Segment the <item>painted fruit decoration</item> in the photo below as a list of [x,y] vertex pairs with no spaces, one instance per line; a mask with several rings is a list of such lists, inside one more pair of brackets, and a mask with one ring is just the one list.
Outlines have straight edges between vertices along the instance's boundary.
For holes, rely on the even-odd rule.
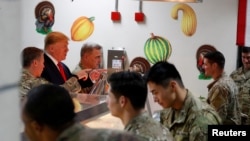
[[177,20],[178,18],[178,12],[181,10],[183,12],[183,16],[181,21],[181,25],[182,31],[186,36],[191,36],[196,32],[197,22],[196,14],[194,10],[189,5],[182,3],[178,3],[180,4],[176,4],[172,9],[171,12],[171,16],[172,18]]
[[82,16],[78,18],[73,22],[71,29],[71,39],[74,41],[82,41],[88,38],[89,37],[90,37],[94,30],[94,26],[93,21],[95,18],[93,17],[87,18],[89,17]]
[[172,48],[170,42],[166,39],[162,37],[158,36],[156,36],[152,33],[151,32],[151,37],[145,42],[144,49],[144,53],[147,59],[150,63],[154,64],[159,61],[168,61],[166,60],[170,57],[172,50]]

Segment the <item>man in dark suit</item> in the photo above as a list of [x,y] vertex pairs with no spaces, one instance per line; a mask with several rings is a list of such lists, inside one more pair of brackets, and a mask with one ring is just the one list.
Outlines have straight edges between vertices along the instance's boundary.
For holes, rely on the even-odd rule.
[[[51,32],[45,37],[44,44],[45,42],[44,48],[45,52],[44,57],[44,68],[41,76],[47,80],[55,84],[60,85],[64,83],[65,81],[71,77],[73,77],[76,75],[73,75],[68,67],[63,63],[61,61],[65,60],[68,50],[68,42],[69,38],[64,34],[63,33],[54,31],[55,32]],[[78,81],[83,88],[86,87],[90,86],[93,84],[91,80],[89,78],[79,79]],[[82,70],[85,71],[87,70]]]

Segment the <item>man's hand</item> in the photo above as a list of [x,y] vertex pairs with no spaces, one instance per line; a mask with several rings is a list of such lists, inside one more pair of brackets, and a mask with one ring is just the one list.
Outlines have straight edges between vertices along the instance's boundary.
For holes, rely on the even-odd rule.
[[78,79],[83,79],[84,81],[88,79],[88,72],[92,69],[85,69],[80,71],[76,74],[78,77]]
[[100,71],[93,69],[95,70],[92,70],[89,74],[89,76],[92,82],[95,83],[100,79],[101,73],[102,72],[98,72]]

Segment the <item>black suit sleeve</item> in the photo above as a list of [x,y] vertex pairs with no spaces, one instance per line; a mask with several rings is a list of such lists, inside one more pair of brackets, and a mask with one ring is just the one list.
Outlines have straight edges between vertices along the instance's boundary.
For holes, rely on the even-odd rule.
[[90,78],[88,76],[88,79],[84,81],[84,80],[81,79],[79,80],[78,81],[82,88],[90,87],[94,85],[93,84]]

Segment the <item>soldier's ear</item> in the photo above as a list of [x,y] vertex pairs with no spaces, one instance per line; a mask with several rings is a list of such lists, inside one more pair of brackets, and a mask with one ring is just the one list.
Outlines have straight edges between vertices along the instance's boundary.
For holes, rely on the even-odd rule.
[[88,54],[84,54],[83,56],[85,59],[86,61],[88,59],[90,55]]
[[38,65],[38,61],[36,59],[32,61],[32,65],[37,66]]
[[127,98],[124,96],[120,96],[119,101],[119,105],[120,103],[121,107],[124,107],[125,106],[127,102]]
[[212,68],[214,69],[218,68],[218,64],[216,63],[212,63]]
[[45,126],[40,124],[35,121],[33,121],[29,124],[32,124],[30,125],[31,127],[35,133],[36,134],[42,134],[40,133],[44,132],[45,128],[46,130]]

